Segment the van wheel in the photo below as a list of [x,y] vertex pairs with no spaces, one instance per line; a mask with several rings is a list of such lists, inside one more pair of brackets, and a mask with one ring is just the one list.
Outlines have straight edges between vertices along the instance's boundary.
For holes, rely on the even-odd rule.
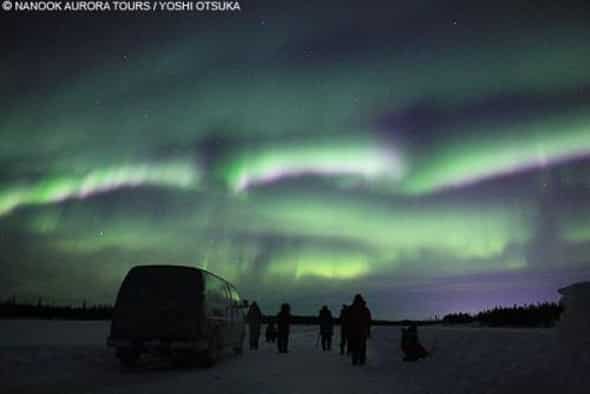
[[234,352],[236,355],[240,355],[243,354],[243,347],[245,336],[243,333],[238,344],[233,348]]
[[233,348],[234,354],[239,355],[243,354],[243,345],[238,345],[240,346],[237,346]]
[[172,355],[172,361],[174,366],[178,368],[188,368],[192,366],[195,360],[195,356],[194,353],[190,352],[180,352]]
[[208,343],[208,347],[206,353],[204,357],[204,367],[211,367],[218,361],[219,355],[219,336],[217,333],[213,333],[210,337]]
[[139,354],[136,350],[132,349],[119,349],[117,352],[117,356],[119,359],[122,366],[129,368],[135,367],[139,358]]

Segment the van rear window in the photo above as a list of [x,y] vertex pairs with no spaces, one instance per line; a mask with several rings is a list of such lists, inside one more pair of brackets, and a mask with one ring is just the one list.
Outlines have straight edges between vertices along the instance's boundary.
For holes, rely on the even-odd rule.
[[126,279],[121,289],[119,300],[127,303],[144,302],[147,300],[161,299],[159,300],[172,299],[181,300],[186,297],[193,298],[202,293],[202,285],[200,273],[196,271],[171,267],[147,267],[140,270],[132,271]]

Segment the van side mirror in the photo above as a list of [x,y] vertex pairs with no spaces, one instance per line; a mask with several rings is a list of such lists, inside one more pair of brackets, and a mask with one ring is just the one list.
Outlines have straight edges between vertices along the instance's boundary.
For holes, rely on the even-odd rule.
[[241,307],[244,308],[248,308],[249,305],[248,300],[244,299],[243,301],[242,299],[242,303]]

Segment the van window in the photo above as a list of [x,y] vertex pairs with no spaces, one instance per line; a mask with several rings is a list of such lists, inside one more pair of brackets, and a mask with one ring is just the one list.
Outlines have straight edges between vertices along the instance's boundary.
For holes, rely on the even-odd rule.
[[232,303],[235,305],[239,305],[240,303],[240,298],[236,290],[233,286],[229,286],[231,294]]
[[240,310],[240,299],[239,295],[236,290],[232,285],[229,285],[230,294],[231,298],[232,306],[231,311],[232,309],[232,320],[235,322],[243,321],[244,319],[243,312],[241,308]]
[[206,286],[206,295],[209,302],[213,304],[227,304],[228,296],[226,292],[226,283],[222,280],[212,275],[207,275]]

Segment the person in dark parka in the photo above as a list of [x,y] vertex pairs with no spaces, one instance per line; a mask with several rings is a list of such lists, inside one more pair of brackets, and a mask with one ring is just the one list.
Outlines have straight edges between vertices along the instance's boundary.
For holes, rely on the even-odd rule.
[[331,347],[333,332],[333,318],[331,312],[327,306],[323,306],[319,314],[319,319],[321,342],[323,351],[330,351]]
[[277,318],[278,332],[277,341],[277,345],[279,353],[288,353],[288,347],[291,315],[290,312],[290,304],[284,303],[281,307],[281,311],[278,313]]
[[265,333],[266,338],[266,342],[274,343],[276,339],[277,335],[277,332],[276,327],[274,321],[270,321],[267,326]]
[[430,354],[419,341],[417,324],[413,323],[407,329],[402,327],[401,345],[401,349],[404,354],[403,361],[416,361],[422,358],[427,358]]
[[345,355],[345,349],[348,356],[350,353],[350,346],[348,346],[348,329],[347,327],[349,324],[347,315],[349,306],[343,304],[341,309],[339,318],[340,320],[340,355]]
[[363,298],[360,294],[355,295],[353,303],[350,308],[348,317],[349,321],[349,345],[351,349],[353,365],[364,365],[366,362],[366,341],[370,336],[371,314]]
[[260,333],[261,333],[262,313],[256,302],[253,302],[250,307],[246,317],[248,324],[249,331],[250,337],[250,350],[257,350],[258,348]]

